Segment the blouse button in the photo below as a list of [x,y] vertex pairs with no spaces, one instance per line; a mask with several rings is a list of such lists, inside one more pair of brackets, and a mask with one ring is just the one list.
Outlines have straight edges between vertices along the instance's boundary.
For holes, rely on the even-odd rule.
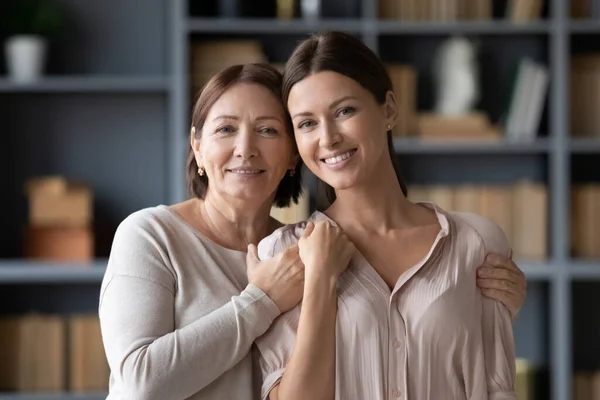
[[401,346],[401,341],[396,339],[393,343],[395,348],[400,348]]
[[392,392],[393,396],[398,398],[398,396],[399,398],[401,394],[399,390],[398,389],[394,389]]

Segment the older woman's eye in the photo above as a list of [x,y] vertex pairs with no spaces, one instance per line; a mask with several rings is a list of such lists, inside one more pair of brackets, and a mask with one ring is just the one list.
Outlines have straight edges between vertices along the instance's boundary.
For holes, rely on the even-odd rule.
[[217,128],[216,131],[217,133],[222,134],[228,134],[234,132],[234,128],[232,126],[226,125],[227,126],[222,126]]
[[276,129],[268,127],[264,127],[259,130],[261,134],[272,135],[274,135],[278,133],[278,132]]

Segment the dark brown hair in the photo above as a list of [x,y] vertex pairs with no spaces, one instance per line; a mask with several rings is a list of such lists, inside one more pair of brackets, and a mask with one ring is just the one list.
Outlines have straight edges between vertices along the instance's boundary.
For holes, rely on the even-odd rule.
[[[384,65],[374,52],[369,49],[359,38],[349,34],[338,32],[326,32],[328,33],[315,34],[298,45],[287,62],[283,78],[282,92],[284,104],[287,104],[290,91],[294,85],[314,73],[325,71],[332,71],[346,76],[354,80],[370,92],[379,104],[385,104],[387,92],[393,90],[392,82]],[[407,196],[407,188],[401,173],[393,143],[392,132],[387,132],[388,149],[395,172],[403,194]],[[324,198],[320,199],[321,206],[328,207],[336,200],[335,189],[321,181],[320,185],[324,186]]]
[[[193,110],[192,119],[192,126],[196,128],[196,139],[200,138],[205,121],[210,110],[215,103],[229,88],[238,83],[248,83],[261,85],[271,91],[282,104],[285,118],[285,125],[287,133],[292,139],[293,148],[297,153],[297,149],[293,134],[293,127],[282,101],[281,91],[282,83],[282,75],[276,68],[268,64],[252,63],[254,64],[237,65],[226,68],[212,77],[206,84],[196,100]],[[302,191],[302,161],[300,160],[296,166],[294,175],[290,176],[286,172],[277,189],[274,201],[274,206],[281,207],[289,206],[292,200],[296,204]],[[209,182],[206,175],[200,176],[197,172],[198,168],[193,151],[190,145],[187,160],[187,174],[188,190],[190,195],[199,198],[204,198]]]

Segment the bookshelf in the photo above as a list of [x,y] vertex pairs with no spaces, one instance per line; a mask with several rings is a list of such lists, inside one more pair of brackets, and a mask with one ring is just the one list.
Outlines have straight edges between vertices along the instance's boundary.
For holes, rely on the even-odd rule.
[[[476,182],[511,182],[527,176],[548,184],[550,219],[548,238],[549,258],[544,261],[518,260],[529,281],[527,301],[515,325],[518,356],[529,358],[545,370],[538,399],[570,400],[573,369],[590,367],[590,358],[600,359],[600,352],[585,328],[599,325],[600,318],[580,312],[582,306],[598,299],[600,260],[580,260],[570,257],[570,190],[572,182],[580,179],[578,165],[591,166],[600,155],[600,141],[569,138],[569,62],[574,38],[596,38],[600,33],[600,21],[570,20],[568,0],[548,0],[541,21],[515,24],[499,18],[497,0],[493,21],[430,22],[379,20],[376,1],[360,0],[360,14],[343,19],[330,16],[311,22],[302,20],[282,21],[271,18],[225,19],[190,12],[190,0],[147,0],[142,8],[134,0],[107,0],[103,2],[60,1],[69,12],[70,34],[54,45],[47,79],[31,85],[16,85],[0,76],[0,171],[4,183],[0,204],[6,212],[0,232],[0,313],[12,313],[36,309],[52,312],[96,311],[99,287],[108,255],[106,244],[96,260],[79,265],[24,260],[19,257],[19,231],[25,220],[26,203],[21,189],[25,178],[38,174],[59,173],[90,182],[95,192],[95,217],[113,227],[135,209],[177,202],[185,198],[184,164],[188,138],[191,75],[189,57],[194,42],[219,38],[253,38],[264,44],[269,61],[284,62],[298,40],[315,31],[340,30],[357,34],[387,62],[409,63],[424,72],[419,78],[419,109],[428,109],[432,105],[431,80],[428,70],[435,47],[449,36],[463,34],[481,41],[484,89],[480,106],[497,119],[502,109],[502,93],[510,82],[511,69],[519,58],[526,54],[550,66],[550,88],[538,138],[532,143],[439,144],[401,138],[395,139],[394,146],[407,172],[407,181],[451,183],[464,179]],[[76,400],[103,398],[103,394],[34,394],[0,393],[0,399]],[[591,172],[585,179],[600,181],[600,175]],[[591,355],[585,358],[586,343]]]

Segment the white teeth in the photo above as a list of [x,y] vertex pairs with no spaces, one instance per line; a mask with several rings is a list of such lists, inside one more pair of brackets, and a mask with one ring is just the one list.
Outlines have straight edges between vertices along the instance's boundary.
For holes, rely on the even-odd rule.
[[338,163],[347,159],[352,155],[352,151],[349,151],[341,155],[335,157],[327,158],[324,160],[326,164],[334,164]]
[[260,170],[233,170],[231,171],[237,174],[257,174],[261,172]]

